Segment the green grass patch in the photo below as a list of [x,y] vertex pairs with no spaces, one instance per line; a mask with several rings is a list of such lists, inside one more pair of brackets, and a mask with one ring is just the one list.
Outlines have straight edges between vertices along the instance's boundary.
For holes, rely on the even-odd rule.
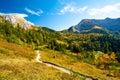
[[6,49],[4,49],[0,48],[0,53],[4,54],[8,54],[10,52]]

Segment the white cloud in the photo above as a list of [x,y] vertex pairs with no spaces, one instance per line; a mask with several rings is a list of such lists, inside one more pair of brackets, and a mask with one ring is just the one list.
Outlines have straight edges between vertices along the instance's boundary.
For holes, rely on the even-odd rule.
[[109,17],[120,17],[120,3],[116,3],[118,4],[108,5],[107,5],[101,8],[92,8],[88,10],[88,14],[91,16],[99,16],[97,15],[101,16],[99,15],[106,17],[104,16]]
[[61,8],[60,12],[61,14],[65,14],[67,12],[74,12],[74,7],[70,5],[65,6],[62,10]]
[[23,17],[28,17],[28,15],[27,14],[17,13],[0,13],[0,15],[16,15],[18,17],[25,18]]
[[63,7],[64,8],[60,10],[60,14],[64,14],[68,12],[73,13],[81,13],[88,9],[88,7],[87,6],[81,7],[76,7],[71,5],[67,5]]
[[[26,20],[25,17],[28,17],[28,15],[27,14],[22,14],[22,13],[0,13],[0,15],[3,15],[4,16],[4,15],[10,15],[10,16],[14,16],[15,17],[25,21],[28,23],[32,25],[34,25],[32,22]],[[15,20],[15,22],[17,21]],[[12,19],[13,20],[13,19]],[[14,21],[13,22],[14,22]]]
[[91,8],[86,6],[81,7],[73,6],[73,4],[69,4],[65,6],[60,10],[59,9],[59,13],[57,14],[63,15],[67,13],[81,14],[82,17],[82,15],[85,16],[85,15],[89,18],[101,18],[102,19],[108,17],[112,18],[116,18],[120,17],[120,3],[115,3],[117,4],[106,5],[99,8],[94,8],[96,7]]
[[25,8],[25,10],[29,13],[39,16],[44,12],[42,10],[36,11],[32,10],[28,8]]

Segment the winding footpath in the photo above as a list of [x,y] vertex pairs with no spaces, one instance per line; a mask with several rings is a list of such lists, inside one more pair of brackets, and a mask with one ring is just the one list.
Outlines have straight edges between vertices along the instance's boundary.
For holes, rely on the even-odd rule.
[[41,60],[41,55],[38,49],[36,52],[37,53],[36,60],[38,62],[45,65],[52,67],[61,71],[68,74],[73,75],[77,75],[81,77],[82,78],[87,78],[84,80],[99,80],[90,76],[86,76],[82,74],[74,72],[61,66],[59,66],[53,63],[49,62],[45,62]]
[[64,68],[51,63],[47,62],[42,62],[41,59],[41,55],[39,51],[36,51],[37,53],[36,61],[40,63],[44,64],[51,67],[55,68],[68,74],[72,74],[72,72],[71,71]]

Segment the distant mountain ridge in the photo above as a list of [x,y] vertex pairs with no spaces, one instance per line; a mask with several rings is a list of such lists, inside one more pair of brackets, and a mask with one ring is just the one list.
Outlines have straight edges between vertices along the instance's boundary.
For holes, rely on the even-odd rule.
[[34,27],[34,24],[28,21],[24,18],[25,17],[20,14],[0,14],[0,16],[1,16],[6,20],[7,20],[15,27],[19,26],[18,25],[18,23],[20,27],[24,29],[30,29],[33,25]]
[[[108,34],[112,31],[120,31],[120,18],[113,19],[109,18],[105,18],[107,19],[85,19],[81,20],[78,24],[69,28],[68,31],[78,33],[88,33],[86,34],[91,33],[101,33],[105,34],[109,33]],[[1,14],[0,12],[0,15],[2,18],[1,17],[0,20],[1,23],[2,19],[3,18],[3,19],[7,20],[15,27],[20,26],[21,28],[26,30],[27,29],[36,29],[39,27],[35,27],[35,25],[29,21],[28,21],[24,18],[28,15],[13,13],[15,14]]]
[[[81,22],[76,25],[69,28],[68,31],[80,33],[86,31],[86,30],[90,30],[94,28],[96,26],[98,26],[104,29],[104,30],[115,31],[120,31],[120,18],[113,19],[109,18],[105,18],[107,19],[85,19],[81,20]],[[98,30],[101,28],[96,29]]]

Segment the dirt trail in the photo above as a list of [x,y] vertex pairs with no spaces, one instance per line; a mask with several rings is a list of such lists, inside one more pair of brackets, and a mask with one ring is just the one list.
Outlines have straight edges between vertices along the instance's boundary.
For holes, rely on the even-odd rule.
[[71,71],[59,66],[53,64],[48,62],[45,62],[41,61],[41,55],[39,51],[36,51],[37,55],[36,60],[38,62],[46,65],[60,70],[68,74],[72,74]]
[[86,76],[82,74],[74,72],[61,66],[59,66],[53,63],[49,62],[45,62],[41,60],[41,52],[40,54],[39,50],[36,51],[37,54],[36,61],[42,64],[44,64],[48,66],[52,67],[64,72],[65,73],[72,75],[76,74],[77,75],[83,78],[87,78],[84,80],[99,80],[90,76]]

